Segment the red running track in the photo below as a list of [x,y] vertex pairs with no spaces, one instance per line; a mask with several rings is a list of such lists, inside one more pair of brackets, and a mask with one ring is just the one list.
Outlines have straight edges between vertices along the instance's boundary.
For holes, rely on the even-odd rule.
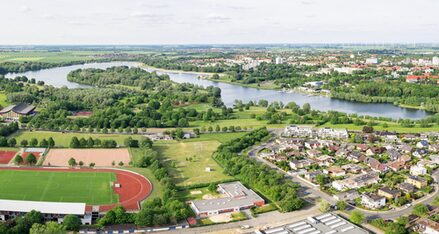
[[[145,200],[150,194],[153,188],[151,183],[148,179],[141,175],[136,173],[124,170],[114,169],[91,169],[87,168],[81,169],[52,168],[39,168],[35,167],[31,168],[21,167],[0,167],[0,170],[21,170],[44,171],[54,171],[77,172],[108,172],[115,173],[117,179],[116,183],[120,184],[122,186],[118,188],[113,187],[115,193],[119,195],[119,204],[113,204],[99,205],[99,211],[107,211],[118,205],[121,205],[127,210],[133,211],[141,209],[140,205],[141,201]],[[87,204],[87,210],[91,210],[93,205],[94,204]]]

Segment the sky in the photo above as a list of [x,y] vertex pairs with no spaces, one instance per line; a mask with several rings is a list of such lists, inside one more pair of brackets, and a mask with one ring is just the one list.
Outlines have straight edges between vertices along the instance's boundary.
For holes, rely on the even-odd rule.
[[96,44],[126,44],[148,45],[155,44],[243,44],[276,43],[406,43],[439,42],[439,19],[438,15],[439,0],[226,0],[0,0],[0,26],[2,30],[0,37],[0,45]]

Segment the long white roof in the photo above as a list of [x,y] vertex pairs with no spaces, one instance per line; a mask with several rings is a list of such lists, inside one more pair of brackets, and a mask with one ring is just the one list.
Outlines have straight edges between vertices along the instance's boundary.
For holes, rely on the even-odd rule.
[[32,201],[10,200],[0,200],[0,211],[28,212],[35,210],[47,214],[66,214],[83,215],[85,212],[86,203],[79,203],[57,202],[48,202]]

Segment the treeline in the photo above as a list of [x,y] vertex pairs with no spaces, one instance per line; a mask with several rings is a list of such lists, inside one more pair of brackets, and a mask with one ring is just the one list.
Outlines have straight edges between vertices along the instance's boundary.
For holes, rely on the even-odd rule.
[[6,222],[0,222],[0,233],[5,234],[21,234],[26,233],[37,234],[41,234],[58,233],[56,234],[68,233],[68,231],[78,232],[81,225],[81,220],[77,216],[73,215],[66,215],[63,220],[63,224],[59,224],[56,222],[50,222],[44,223],[44,216],[38,211],[33,210],[28,213],[22,216],[20,216]]
[[100,60],[92,59],[93,60],[88,59],[87,61],[72,61],[68,62],[48,63],[32,61],[26,61],[18,63],[12,62],[6,62],[0,63],[0,74],[15,73],[20,73],[28,71],[35,71],[43,69],[47,69],[56,67],[71,66],[69,65],[83,64],[87,62],[93,62],[100,61],[98,62],[111,61],[107,59],[98,59]]
[[218,65],[214,66],[199,66],[191,64],[186,61],[188,58],[193,59],[193,57],[190,57],[186,58],[180,57],[176,59],[166,58],[162,58],[149,56],[140,59],[138,60],[148,65],[153,67],[171,70],[178,70],[187,71],[200,72],[217,73],[221,73],[227,70],[227,67]]
[[162,185],[164,189],[162,198],[157,198],[143,202],[141,210],[137,213],[126,213],[123,207],[117,207],[111,211],[107,212],[105,216],[98,220],[97,224],[101,227],[114,224],[120,224],[133,223],[139,226],[159,226],[167,224],[175,224],[182,220],[183,220],[193,214],[189,207],[185,202],[179,200],[177,194],[177,189],[166,169],[160,162],[158,153],[152,149],[152,142],[148,141],[144,141],[140,143],[140,150],[142,150],[142,154],[140,156],[133,158],[133,166],[143,168],[148,168],[152,170],[154,176]]
[[70,72],[67,77],[68,81],[84,84],[102,87],[102,86],[113,85],[120,85],[133,86],[140,87],[142,90],[151,89],[155,87],[158,82],[165,80],[169,80],[169,75],[159,75],[154,72],[150,73],[140,68],[130,68],[126,66],[121,66],[119,67],[115,67],[107,68],[106,70],[100,69],[88,68],[90,69],[80,69]]
[[412,84],[401,81],[385,81],[373,82],[367,81],[359,82],[354,88],[348,87],[334,87],[331,91],[331,96],[335,98],[361,102],[365,102],[384,103],[384,102],[391,103],[422,107],[429,111],[439,112],[439,86],[435,85],[421,84]]
[[243,150],[257,143],[269,135],[267,128],[262,128],[246,134],[242,137],[226,143],[222,144],[214,154],[214,158],[223,166],[224,170],[228,175],[236,177],[243,183],[260,192],[265,196],[277,204],[281,211],[287,212],[301,209],[306,204],[297,194],[298,185],[289,180],[286,180],[283,175],[263,164],[257,162],[245,156],[238,154]]
[[98,138],[93,139],[92,137],[87,138],[89,139],[82,138],[78,139],[75,135],[71,140],[69,144],[70,148],[115,148],[118,146],[116,141],[112,139],[109,139],[101,140]]

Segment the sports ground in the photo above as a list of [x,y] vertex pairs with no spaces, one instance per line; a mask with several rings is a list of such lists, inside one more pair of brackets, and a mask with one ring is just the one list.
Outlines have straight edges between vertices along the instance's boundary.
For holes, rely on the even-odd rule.
[[[0,168],[0,199],[61,202],[83,202],[89,205],[100,205],[100,210],[107,210],[119,204],[123,205],[127,210],[135,210],[140,209],[140,202],[144,200],[150,193],[152,189],[152,184],[144,177],[138,174],[122,170],[104,169],[60,169],[38,168],[6,168]],[[113,187],[113,183],[121,184],[120,188]]]
[[57,166],[69,166],[67,161],[71,158],[75,158],[76,162],[82,161],[86,166],[93,162],[98,167],[103,166],[107,167],[112,166],[113,161],[116,165],[120,162],[123,162],[124,165],[128,165],[130,161],[130,156],[128,150],[124,148],[120,148],[116,149],[51,149],[47,155],[44,161],[44,165]]

